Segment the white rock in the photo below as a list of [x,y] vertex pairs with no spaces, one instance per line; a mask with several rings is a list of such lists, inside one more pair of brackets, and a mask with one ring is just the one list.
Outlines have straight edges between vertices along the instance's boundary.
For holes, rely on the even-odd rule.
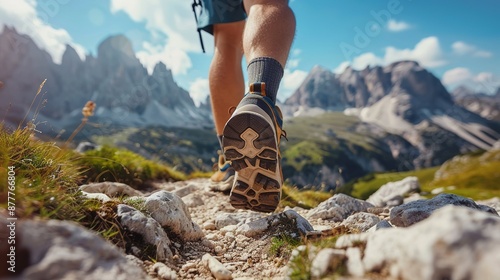
[[176,272],[171,269],[163,263],[159,262],[157,262],[153,265],[152,269],[157,273],[159,278],[162,279],[169,280],[173,280],[177,279],[177,275]]
[[446,206],[434,212],[428,219],[407,228],[395,228],[374,232],[369,235],[364,256],[363,262],[367,271],[379,271],[383,269],[390,272],[392,277],[410,280],[431,279],[496,279],[500,273],[500,231],[500,218],[495,215],[464,207]]
[[192,208],[204,205],[204,202],[200,195],[195,193],[193,193],[182,197],[183,202],[185,203],[187,207]]
[[392,226],[389,222],[385,220],[381,220],[381,221],[366,231],[367,232],[373,232],[382,229],[392,228]]
[[209,230],[215,230],[217,229],[215,223],[213,222],[206,222],[204,223],[203,223],[202,227],[204,228],[202,229]]
[[349,272],[351,275],[360,277],[364,275],[365,271],[363,263],[361,257],[361,252],[360,248],[354,247],[350,247],[352,248],[347,248],[346,253],[347,259],[347,268]]
[[431,195],[432,194],[436,195],[441,193],[445,191],[445,188],[443,187],[438,187],[440,188],[436,188],[431,191]]
[[202,261],[209,269],[214,277],[218,280],[233,279],[232,274],[225,266],[212,256],[208,253],[204,255],[203,254]]
[[[115,247],[101,237],[77,224],[71,222],[54,220],[44,221],[27,220],[18,222],[16,230],[16,240],[20,243],[16,243],[19,254],[24,249],[29,256],[29,265],[20,276],[20,279],[102,279],[104,274],[108,279],[124,280],[131,279],[149,279],[142,269],[135,265],[129,260]],[[7,221],[0,216],[0,227],[6,228]]]
[[315,279],[319,279],[326,275],[329,270],[337,268],[341,264],[345,258],[345,251],[336,249],[329,248],[325,248],[320,251],[316,256],[312,262],[311,267],[311,276]]
[[386,206],[389,201],[394,201],[394,198],[398,196],[400,197],[404,197],[413,192],[417,192],[420,188],[419,182],[417,177],[408,177],[400,181],[387,183],[381,187],[367,199],[367,201],[378,207]]
[[351,229],[353,229],[359,232],[364,232],[371,228],[373,226],[380,222],[380,218],[376,215],[369,213],[363,212],[359,212],[361,213],[356,213],[350,216],[341,223],[341,225],[343,225]]
[[122,183],[114,182],[100,182],[98,183],[93,183],[79,186],[79,189],[84,192],[91,193],[101,193],[105,194],[110,197],[115,197],[124,195],[131,196],[141,196],[142,194],[141,192],[136,190],[128,185]]
[[150,195],[146,200],[144,206],[154,219],[159,222],[161,226],[166,227],[185,241],[193,241],[198,240],[203,237],[203,233],[199,226],[192,221],[191,217],[186,205],[184,203],[181,198],[174,194],[164,191],[160,191]]
[[246,235],[248,237],[253,237],[267,232],[271,232],[274,234],[284,234],[298,239],[301,236],[305,236],[309,232],[315,230],[308,221],[293,210],[286,210],[286,211],[253,221],[242,225],[237,229],[237,233]]
[[172,192],[174,194],[180,197],[183,197],[195,192],[198,188],[196,184],[192,183],[191,183],[186,186],[179,188]]
[[366,243],[368,239],[369,235],[368,233],[361,233],[359,234],[353,234],[343,235],[338,238],[335,245],[336,248],[346,248],[354,246],[357,243]]
[[83,192],[81,192],[84,197],[88,199],[96,199],[104,203],[105,202],[107,202],[111,200],[111,198],[105,194],[101,193],[90,193],[82,191]]
[[358,212],[362,212],[373,206],[372,204],[343,194],[337,194],[325,201],[319,204],[316,208],[309,210],[306,216],[309,220],[314,219],[318,219],[338,221],[339,222],[351,215]]
[[173,255],[170,247],[172,244],[167,234],[158,222],[152,218],[148,217],[141,212],[130,206],[122,204],[117,206],[117,215],[120,219],[120,223],[125,227],[132,232],[139,234],[143,237],[144,241],[155,246],[156,248],[156,258],[161,261],[171,259]]

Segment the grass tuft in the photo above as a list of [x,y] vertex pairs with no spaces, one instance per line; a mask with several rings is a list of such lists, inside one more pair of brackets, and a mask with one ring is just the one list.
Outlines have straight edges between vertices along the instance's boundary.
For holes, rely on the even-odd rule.
[[29,128],[20,129],[10,132],[0,124],[0,204],[6,207],[8,194],[7,177],[7,167],[14,167],[16,184],[15,191],[16,217],[28,217],[36,215],[46,218],[77,220],[79,218],[78,183],[81,176],[81,169],[75,161],[76,154],[71,151],[62,149],[54,143],[40,141],[32,137],[32,132]]
[[182,173],[174,170],[164,165],[146,159],[139,155],[127,150],[115,148],[109,146],[105,146],[98,150],[87,151],[78,161],[85,168],[84,175],[87,182],[98,182],[111,181],[124,183],[136,188],[142,188],[152,181],[160,180],[171,181],[185,180],[187,176]]

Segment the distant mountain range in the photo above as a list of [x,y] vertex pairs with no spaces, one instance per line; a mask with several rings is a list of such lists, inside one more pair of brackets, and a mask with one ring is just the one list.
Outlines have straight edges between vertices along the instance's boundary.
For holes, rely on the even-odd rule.
[[83,62],[73,48],[68,45],[63,55],[61,64],[55,64],[48,53],[38,48],[30,37],[17,33],[15,29],[5,27],[0,36],[0,80],[5,84],[0,91],[1,100],[0,110],[6,113],[6,122],[17,125],[27,112],[41,82],[48,79],[37,101],[46,100],[37,118],[38,121],[47,121],[54,131],[72,127],[80,121],[82,108],[89,99],[97,103],[97,111],[92,121],[96,122],[117,125],[126,127],[155,125],[193,127],[212,126],[210,112],[203,108],[197,108],[186,90],[179,87],[173,79],[171,71],[162,63],[157,64],[152,74],[148,74],[145,68],[136,57],[130,41],[122,35],[112,36],[103,41],[98,48],[97,57],[88,55]]
[[[455,155],[479,149],[489,150],[500,138],[500,91],[494,96],[475,93],[462,87],[450,94],[434,75],[413,61],[400,61],[384,67],[372,67],[359,71],[349,68],[339,75],[318,66],[314,67],[295,93],[281,105],[286,115],[284,129],[289,131],[289,142],[282,141],[284,175],[291,183],[299,186],[314,185],[331,189],[371,172],[398,171],[439,165]],[[47,52],[39,49],[29,37],[17,33],[14,29],[6,27],[0,35],[0,79],[3,83],[0,93],[0,119],[16,127],[27,113],[40,83],[47,78],[47,82],[31,109],[32,114],[37,112],[37,129],[55,135],[66,129],[66,135],[77,127],[82,118],[81,109],[89,99],[97,103],[96,115],[90,118],[94,126],[88,126],[78,135],[79,139],[114,143],[145,155],[158,158],[187,172],[197,169],[210,170],[218,145],[215,137],[209,103],[196,108],[188,92],[178,86],[164,64],[159,63],[150,75],[136,57],[129,40],[121,35],[109,37],[99,45],[96,57],[89,55],[82,61],[74,49],[68,45],[60,64],[55,64]]]
[[491,95],[474,91],[464,86],[460,86],[453,90],[451,94],[456,104],[460,105],[470,111],[478,114],[487,119],[496,121],[500,123],[500,89],[499,87],[495,95]]

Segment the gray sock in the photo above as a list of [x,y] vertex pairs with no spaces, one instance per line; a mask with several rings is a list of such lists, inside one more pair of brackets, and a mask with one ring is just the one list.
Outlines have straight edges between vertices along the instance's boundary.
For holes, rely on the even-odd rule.
[[248,65],[247,69],[248,73],[249,84],[258,83],[264,82],[266,87],[266,94],[275,104],[279,85],[283,76],[284,71],[280,63],[276,60],[272,58],[268,57],[257,57],[259,58],[252,59]]

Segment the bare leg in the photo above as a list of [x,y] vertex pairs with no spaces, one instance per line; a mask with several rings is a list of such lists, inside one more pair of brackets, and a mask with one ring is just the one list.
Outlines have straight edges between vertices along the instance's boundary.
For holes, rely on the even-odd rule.
[[214,37],[215,47],[213,59],[210,66],[209,75],[209,81],[212,109],[217,135],[221,135],[225,124],[231,115],[229,111],[231,107],[236,107],[243,97],[245,89],[243,75],[241,67],[241,62],[243,55],[242,40],[242,36],[245,25],[245,21],[221,24],[214,25]]
[[295,17],[291,9],[289,8],[287,0],[243,0],[248,17],[243,39],[243,45],[245,56],[248,62],[257,57],[270,57],[275,59],[284,67],[286,63],[295,32],[295,28],[296,24]]

